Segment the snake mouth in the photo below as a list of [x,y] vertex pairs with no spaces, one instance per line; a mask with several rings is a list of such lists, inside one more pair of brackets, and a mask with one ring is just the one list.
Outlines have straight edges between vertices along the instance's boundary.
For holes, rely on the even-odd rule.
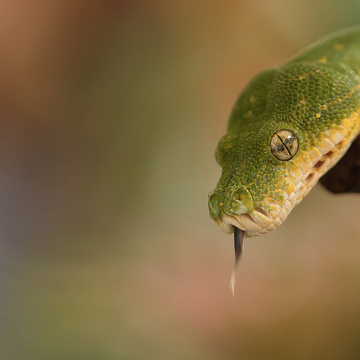
[[223,214],[215,220],[225,233],[230,234],[234,232],[234,228],[243,229],[245,237],[251,237],[265,234],[281,225],[295,206],[300,203],[303,199],[317,183],[321,176],[336,164],[348,149],[358,133],[360,116],[358,113],[354,113],[349,118],[344,120],[341,125],[335,126],[332,130],[328,131],[315,147],[311,147],[307,150],[300,150],[295,158],[289,161],[288,170],[288,176],[285,180],[286,184],[282,189],[278,189],[282,194],[281,198],[277,197],[267,197],[264,201],[264,206],[258,207],[249,212],[236,215]]

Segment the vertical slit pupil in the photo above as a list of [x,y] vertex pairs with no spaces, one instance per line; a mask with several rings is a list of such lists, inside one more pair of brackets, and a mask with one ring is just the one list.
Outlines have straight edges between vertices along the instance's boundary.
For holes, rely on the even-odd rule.
[[283,140],[283,138],[276,133],[276,134],[278,138],[281,142],[284,147],[288,153],[288,154],[291,159],[292,155],[291,152]]

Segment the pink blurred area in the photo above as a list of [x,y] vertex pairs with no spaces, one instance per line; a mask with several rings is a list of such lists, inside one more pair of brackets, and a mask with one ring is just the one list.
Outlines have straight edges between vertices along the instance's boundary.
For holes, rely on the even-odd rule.
[[247,240],[234,300],[228,286],[233,263],[232,238],[222,232],[208,217],[207,193],[215,187],[220,171],[213,156],[216,144],[225,131],[227,118],[238,93],[257,72],[284,62],[303,47],[332,31],[358,23],[360,6],[352,1],[216,1],[165,1],[161,0],[117,1],[17,1],[0,2],[0,359],[217,359],[357,359],[360,353],[358,338],[360,327],[358,196],[333,197],[317,186],[280,228],[265,236]]

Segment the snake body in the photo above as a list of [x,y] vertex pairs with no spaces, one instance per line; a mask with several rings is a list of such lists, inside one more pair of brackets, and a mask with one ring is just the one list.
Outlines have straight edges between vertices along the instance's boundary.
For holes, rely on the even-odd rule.
[[360,131],[360,26],[334,33],[312,45],[283,65],[261,72],[249,83],[240,95],[231,113],[226,134],[221,138],[216,151],[216,158],[222,169],[222,175],[215,189],[209,193],[208,201],[210,216],[226,233],[233,233],[235,228],[242,230],[245,237],[249,237],[264,234],[276,228],[283,223],[291,211],[309,192],[318,181],[345,153]]

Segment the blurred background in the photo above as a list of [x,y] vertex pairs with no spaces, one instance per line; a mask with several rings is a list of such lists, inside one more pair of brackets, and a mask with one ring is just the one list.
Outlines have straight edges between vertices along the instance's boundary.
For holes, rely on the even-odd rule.
[[223,233],[208,216],[207,195],[216,185],[221,171],[214,158],[214,151],[220,137],[224,134],[229,113],[240,91],[257,72],[284,62],[308,44],[333,31],[359,23],[360,4],[358,0],[251,1],[79,0],[2,0],[0,6],[0,358],[6,360],[91,359],[208,359],[360,359],[360,248],[359,199],[357,195],[332,196],[318,185],[281,227],[267,235],[247,240],[234,299],[228,287],[234,259],[232,237]]

